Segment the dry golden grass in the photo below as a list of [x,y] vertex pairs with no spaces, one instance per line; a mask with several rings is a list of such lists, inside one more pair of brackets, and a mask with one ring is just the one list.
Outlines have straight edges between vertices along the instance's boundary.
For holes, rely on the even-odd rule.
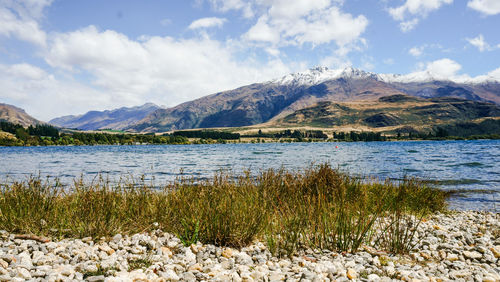
[[[180,179],[175,183],[158,189],[143,182],[110,183],[102,178],[89,184],[77,179],[70,187],[33,178],[26,181],[0,184],[0,230],[56,237],[90,237],[112,236],[118,233],[133,233],[149,231],[159,228],[178,235],[186,245],[199,241],[226,246],[244,246],[256,239],[264,240],[276,255],[290,255],[303,247],[355,252],[362,244],[378,243],[375,247],[394,252],[405,252],[411,249],[412,235],[407,223],[418,224],[423,216],[445,208],[445,193],[413,180],[406,180],[399,183],[383,182],[355,178],[323,164],[297,172],[281,170],[267,170],[252,178],[250,173],[236,175],[220,172],[211,179],[196,183],[191,179]],[[383,236],[376,236],[376,230],[384,230]]]

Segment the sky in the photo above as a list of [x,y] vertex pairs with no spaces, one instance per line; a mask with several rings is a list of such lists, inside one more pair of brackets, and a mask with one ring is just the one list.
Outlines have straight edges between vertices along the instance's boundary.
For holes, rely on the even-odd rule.
[[36,118],[46,121],[62,115],[81,114],[91,110],[104,110],[127,106],[137,106],[149,102],[169,107],[210,94],[257,82],[265,82],[292,72],[300,72],[319,65],[334,68],[353,67],[376,73],[410,74],[424,71],[448,78],[488,76],[500,80],[500,0],[178,0],[0,0],[0,102],[19,106]]

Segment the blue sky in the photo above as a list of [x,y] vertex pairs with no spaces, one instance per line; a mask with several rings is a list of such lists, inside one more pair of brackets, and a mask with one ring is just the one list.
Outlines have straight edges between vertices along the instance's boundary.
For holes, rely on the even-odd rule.
[[494,0],[198,0],[0,0],[0,102],[17,105],[39,119],[46,120],[66,114],[80,114],[90,110],[103,110],[152,102],[169,107],[206,95],[255,82],[261,82],[320,65],[335,68],[351,66],[372,72],[406,74],[427,72],[453,80],[472,80],[478,77],[490,77],[500,80],[500,1]]

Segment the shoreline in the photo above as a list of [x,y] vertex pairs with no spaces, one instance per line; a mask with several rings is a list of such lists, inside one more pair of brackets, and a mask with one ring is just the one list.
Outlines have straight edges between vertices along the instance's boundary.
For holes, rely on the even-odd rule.
[[50,242],[18,239],[5,231],[0,231],[0,281],[49,280],[126,281],[176,281],[180,280],[239,281],[298,281],[302,279],[309,281],[345,281],[349,280],[366,281],[416,280],[427,281],[467,280],[500,281],[500,213],[469,211],[451,211],[428,216],[418,228],[418,243],[415,249],[406,255],[394,255],[365,246],[354,254],[333,252],[326,250],[303,249],[290,258],[272,256],[265,244],[255,241],[249,246],[239,249],[206,245],[199,243],[185,247],[177,237],[159,230],[129,236],[117,234],[108,240],[101,238],[94,242],[92,238],[72,239]]
[[276,141],[264,139],[265,138],[259,139],[265,142],[256,141],[260,138],[250,139],[247,141],[243,141],[223,140],[223,143],[216,140],[200,139],[190,140],[190,143],[174,143],[170,144],[166,143],[161,143],[121,144],[75,144],[59,145],[61,144],[53,145],[0,145],[0,148],[19,147],[78,147],[109,146],[171,146],[169,145],[178,146],[203,145],[215,145],[238,144],[279,144],[302,143],[378,143],[401,142],[446,142],[469,141],[495,141],[500,139],[496,138],[477,138],[441,139],[394,139],[375,141],[353,141],[337,140],[327,141],[329,140],[321,141],[316,140],[306,141],[284,140],[276,140]]

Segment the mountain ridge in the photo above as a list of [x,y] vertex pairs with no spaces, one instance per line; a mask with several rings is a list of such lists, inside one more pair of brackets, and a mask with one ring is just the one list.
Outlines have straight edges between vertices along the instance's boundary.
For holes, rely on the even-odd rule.
[[355,79],[368,78],[372,78],[383,82],[392,83],[410,83],[414,82],[419,83],[434,81],[445,81],[447,80],[456,83],[474,84],[495,83],[499,83],[500,81],[490,76],[481,76],[473,78],[472,77],[464,76],[456,78],[441,78],[428,71],[424,71],[416,72],[404,75],[400,74],[378,74],[351,67],[336,69],[329,69],[328,67],[318,66],[302,72],[299,72],[288,74],[279,78],[268,81],[270,83],[291,84],[314,85],[329,80],[341,78]]
[[93,130],[106,129],[121,130],[125,129],[134,123],[142,119],[154,111],[161,108],[153,103],[147,103],[143,105],[132,107],[123,107],[111,110],[97,111],[90,111],[81,115],[71,115],[58,117],[49,121],[49,123],[58,126],[68,128],[75,128],[83,130]]
[[324,101],[334,101],[341,102],[367,100],[375,101],[381,97],[395,95],[408,95],[426,98],[451,96],[470,100],[500,104],[500,85],[499,81],[483,78],[483,83],[477,78],[474,83],[461,83],[450,80],[436,80],[428,73],[422,73],[420,77],[416,75],[409,76],[377,74],[351,68],[336,70],[331,70],[325,67],[317,67],[306,71],[287,75],[280,78],[261,83],[256,83],[202,97],[195,100],[186,102],[171,108],[157,110],[131,126],[130,130],[141,132],[154,132],[195,128],[226,127],[233,127],[253,125],[279,119],[296,111]]
[[310,107],[299,110],[281,119],[269,123],[268,125],[314,127],[340,127],[344,126],[374,128],[395,128],[409,126],[420,128],[424,128],[436,125],[472,121],[484,118],[500,118],[500,106],[491,103],[475,101],[457,98],[445,97],[423,98],[401,95],[379,97],[378,101],[340,102],[325,101]]
[[44,124],[44,122],[38,120],[26,113],[26,111],[13,105],[2,103],[0,103],[0,121],[6,121],[11,123],[18,124],[22,125],[23,127],[27,127],[31,125],[34,126],[40,124]]

